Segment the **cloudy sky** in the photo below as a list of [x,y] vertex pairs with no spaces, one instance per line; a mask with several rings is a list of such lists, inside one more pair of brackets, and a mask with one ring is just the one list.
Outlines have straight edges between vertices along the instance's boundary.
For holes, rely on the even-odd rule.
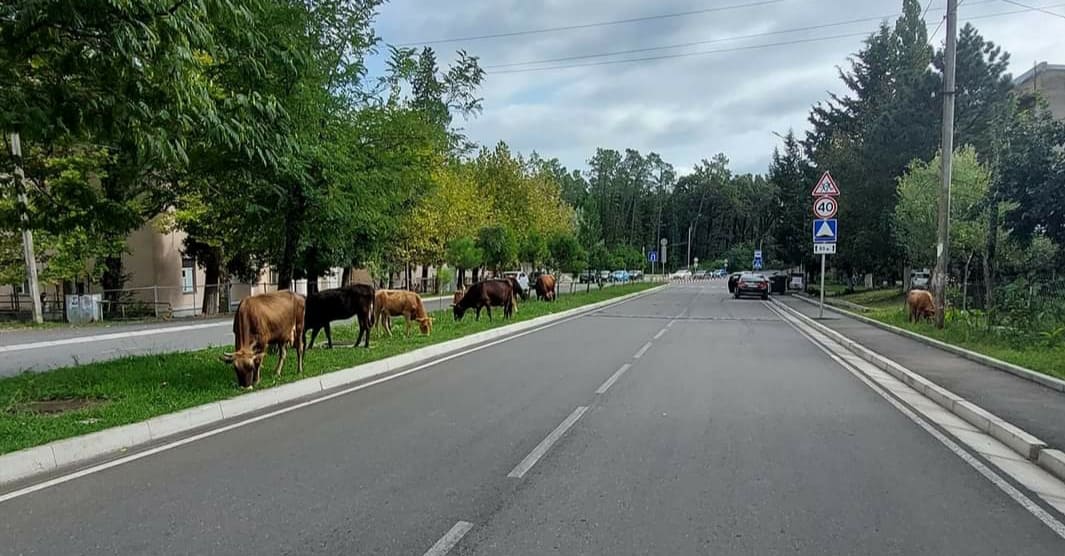
[[[490,145],[502,139],[524,154],[535,150],[581,170],[597,146],[657,152],[683,172],[719,151],[728,155],[735,171],[763,172],[778,138],[773,133],[805,129],[809,107],[832,91],[842,92],[836,68],[861,47],[862,37],[876,28],[880,19],[895,20],[903,0],[542,0],[392,0],[381,9],[376,30],[386,43],[397,44],[576,26],[584,28],[432,44],[444,61],[459,47],[479,57],[488,74],[483,88],[484,112],[463,125],[473,140]],[[1013,75],[1020,75],[1038,61],[1065,63],[1065,3],[1060,0],[963,0],[958,15],[1010,52]],[[932,0],[926,19],[930,34],[944,17],[946,0]],[[692,14],[611,25],[585,25],[702,10]],[[1019,7],[1017,3],[1064,15],[1059,17]],[[657,59],[626,63],[601,63],[639,57]],[[639,49],[643,52],[609,56],[586,56]],[[573,57],[583,58],[536,64],[523,63]],[[946,30],[941,29],[933,41],[940,47]],[[527,70],[554,66],[571,67],[538,71]],[[834,23],[817,29],[795,29]]]

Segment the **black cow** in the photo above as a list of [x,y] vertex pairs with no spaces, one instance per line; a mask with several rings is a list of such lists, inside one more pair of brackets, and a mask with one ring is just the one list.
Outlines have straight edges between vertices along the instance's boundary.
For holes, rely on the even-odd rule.
[[319,331],[324,328],[328,347],[332,348],[330,321],[347,319],[356,315],[359,327],[359,332],[354,346],[358,346],[365,336],[364,347],[369,347],[370,330],[373,324],[372,316],[375,291],[372,285],[361,284],[354,284],[338,288],[325,290],[307,295],[304,332],[311,331],[310,343],[303,342],[310,350]]
[[506,279],[511,285],[516,295],[523,301],[527,301],[529,295],[528,290],[522,288],[520,283],[515,276],[508,276]]
[[456,321],[461,320],[465,312],[470,309],[476,309],[476,320],[479,320],[479,315],[482,308],[487,308],[489,319],[492,319],[491,306],[502,306],[504,310],[504,319],[510,318],[513,314],[516,305],[515,296],[515,289],[508,279],[495,279],[478,282],[469,287],[459,302],[453,306],[454,317]]

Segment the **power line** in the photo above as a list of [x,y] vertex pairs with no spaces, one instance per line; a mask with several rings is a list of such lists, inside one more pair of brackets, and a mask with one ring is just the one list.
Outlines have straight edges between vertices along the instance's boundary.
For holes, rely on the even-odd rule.
[[924,19],[928,12],[934,0],[928,0],[921,16],[922,19]]
[[494,75],[498,74],[519,73],[607,65],[648,61],[696,56],[757,49],[780,46],[817,42],[836,39],[849,38],[869,35],[867,31],[860,32],[779,42],[703,51],[652,56],[619,60],[612,60],[543,67],[497,71],[489,72]]
[[499,33],[411,42],[402,43],[395,45],[401,47],[473,41],[565,31],[617,25],[647,21],[674,18],[725,11],[756,7],[783,2],[785,0],[760,0],[752,2],[679,12],[591,23]]
[[1038,11],[1045,14],[1065,19],[1065,15],[1060,14],[1055,12],[1052,12],[1041,7],[1035,7],[1029,6],[1019,2],[1012,0],[1001,0],[1007,3],[1020,7],[1026,8],[1030,10]]
[[[487,72],[491,74],[500,74],[521,73],[628,63],[688,57],[807,43],[869,35],[868,30],[863,32],[851,33],[730,48],[632,58],[541,67],[522,68]],[[558,58],[483,66],[486,70],[516,66],[533,65],[634,53],[668,49],[742,39],[837,26],[877,19],[883,19],[893,17],[889,15],[883,17],[859,19],[820,25],[734,37],[655,47],[574,56]],[[1017,10],[972,16],[968,20],[981,19],[1014,15],[1036,11],[1036,7]],[[978,2],[970,2],[969,5],[990,3],[996,0],[986,0]],[[933,39],[941,27],[943,19],[928,40]],[[1051,8],[1065,5],[1055,4],[1043,8]]]

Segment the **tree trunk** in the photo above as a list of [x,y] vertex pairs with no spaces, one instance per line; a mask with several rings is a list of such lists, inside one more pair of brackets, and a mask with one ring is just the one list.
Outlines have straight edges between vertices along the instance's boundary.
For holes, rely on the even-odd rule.
[[902,291],[905,293],[909,291],[912,285],[911,280],[911,275],[912,269],[911,265],[907,263],[903,265],[903,277],[902,281],[903,287]]
[[466,268],[458,268],[457,277],[457,284],[456,289],[465,289],[465,280]]
[[101,279],[101,284],[104,291],[104,299],[109,302],[106,306],[113,312],[117,307],[117,302],[121,301],[122,294],[121,290],[124,285],[125,279],[121,257],[112,255],[105,258],[104,262],[105,270]]
[[474,283],[478,282],[478,279],[480,267],[474,267],[472,270],[472,282]]
[[349,266],[345,266],[342,272],[341,283],[340,285],[343,286],[350,285],[352,278],[352,266],[348,265]]
[[967,312],[969,278],[971,262],[975,252],[970,252],[965,264],[963,272],[963,301],[962,310]]
[[206,315],[210,315],[217,314],[219,310],[219,291],[221,276],[221,272],[220,257],[211,256],[206,258],[202,262],[205,268],[205,280],[204,293],[201,310],[201,314]]
[[423,265],[421,268],[421,274],[420,291],[425,292],[429,292],[428,283],[429,280],[428,275],[429,268],[428,265]]
[[988,215],[988,231],[983,264],[983,268],[985,292],[985,311],[987,315],[987,325],[989,329],[994,323],[994,264],[997,245],[997,236],[999,212],[997,199],[993,196]]
[[319,276],[317,271],[313,271],[309,270],[306,277],[307,284],[306,291],[307,294],[317,293],[319,290]]

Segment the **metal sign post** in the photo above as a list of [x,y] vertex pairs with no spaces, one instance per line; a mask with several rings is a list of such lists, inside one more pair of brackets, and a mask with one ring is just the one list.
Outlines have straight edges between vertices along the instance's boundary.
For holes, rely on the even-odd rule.
[[821,258],[820,284],[819,291],[819,320],[824,318],[826,258],[828,254],[835,254],[838,237],[837,221],[835,217],[838,210],[838,202],[836,198],[840,195],[840,188],[827,170],[810,193],[815,199],[813,210],[815,218],[812,231],[815,254],[820,254]]
[[824,319],[825,280],[826,258],[826,254],[821,254],[820,284],[819,292],[820,294],[819,315],[819,319]]

